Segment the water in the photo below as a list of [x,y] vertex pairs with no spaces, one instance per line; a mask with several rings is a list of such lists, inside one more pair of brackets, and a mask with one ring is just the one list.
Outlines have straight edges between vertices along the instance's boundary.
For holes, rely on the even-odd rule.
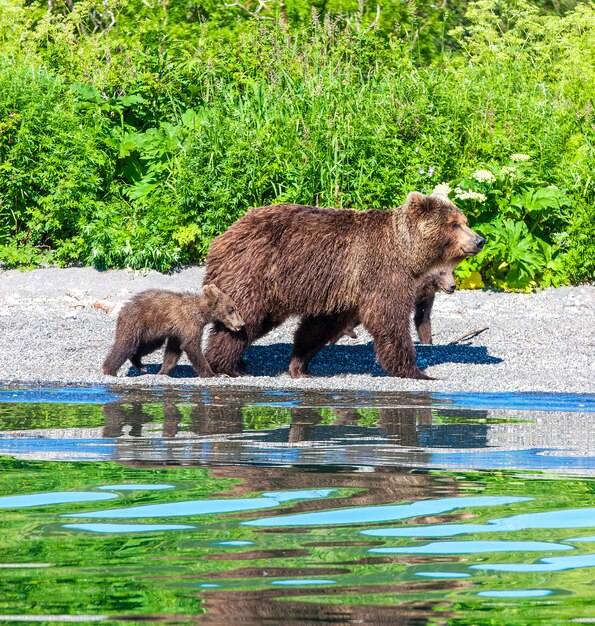
[[266,392],[255,390],[128,390],[95,389],[0,389],[0,622],[68,623],[72,622],[250,624],[552,624],[594,622],[593,585],[595,575],[595,396],[560,394],[373,394]]

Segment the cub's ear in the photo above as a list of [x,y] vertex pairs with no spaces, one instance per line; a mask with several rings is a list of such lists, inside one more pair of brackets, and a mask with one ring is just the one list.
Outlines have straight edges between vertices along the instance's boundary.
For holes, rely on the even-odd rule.
[[418,192],[412,192],[408,194],[405,205],[405,210],[411,215],[423,216],[431,213],[436,207],[435,198],[424,195]]
[[214,301],[218,299],[221,295],[221,291],[213,284],[208,284],[203,286],[203,293],[209,300]]

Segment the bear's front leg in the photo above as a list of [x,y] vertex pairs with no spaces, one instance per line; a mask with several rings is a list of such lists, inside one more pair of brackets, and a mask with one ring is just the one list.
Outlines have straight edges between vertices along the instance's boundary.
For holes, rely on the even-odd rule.
[[416,361],[416,354],[410,331],[409,322],[412,307],[407,306],[406,302],[392,302],[377,298],[373,305],[360,308],[361,319],[364,326],[373,337],[377,357],[380,364],[390,375],[398,377],[428,380],[432,379],[418,368]]

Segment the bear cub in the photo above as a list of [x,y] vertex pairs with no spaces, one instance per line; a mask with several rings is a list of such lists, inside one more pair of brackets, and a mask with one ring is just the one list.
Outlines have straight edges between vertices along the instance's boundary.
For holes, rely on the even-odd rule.
[[[453,267],[445,266],[434,270],[424,277],[418,287],[416,293],[414,315],[414,321],[417,333],[422,344],[432,344],[431,320],[431,314],[436,292],[441,291],[451,295],[456,289],[456,285]],[[326,345],[332,345],[345,336],[356,338],[355,328],[362,322],[356,311],[351,314],[344,315],[344,326],[338,330],[336,335]]]
[[454,293],[456,286],[453,267],[443,267],[427,275],[418,289],[415,302],[414,317],[414,322],[419,339],[421,344],[432,345],[431,314],[436,292],[440,291],[449,294]]
[[209,323],[215,321],[221,322],[231,331],[238,332],[243,328],[244,322],[237,312],[237,307],[231,298],[212,284],[208,284],[203,287],[202,295],[155,289],[146,290],[136,295],[122,308],[117,318],[115,341],[103,364],[103,372],[114,377],[127,358],[139,370],[143,369],[141,358],[160,348],[167,339],[163,362],[159,374],[169,375],[175,367],[183,350],[197,374],[202,377],[215,376],[202,352],[201,341],[204,327]]

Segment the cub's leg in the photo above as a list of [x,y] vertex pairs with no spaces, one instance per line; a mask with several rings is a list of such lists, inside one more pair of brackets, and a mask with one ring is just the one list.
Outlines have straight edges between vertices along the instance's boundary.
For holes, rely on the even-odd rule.
[[165,375],[170,375],[170,374],[176,366],[180,357],[182,352],[180,342],[176,337],[169,337],[166,344],[164,355],[163,362],[158,374]]
[[130,359],[131,362],[135,368],[142,371],[146,371],[144,366],[142,362],[142,357],[147,355],[153,352],[162,346],[165,340],[161,339],[154,340],[141,342],[139,346],[133,355]]
[[432,345],[431,317],[431,313],[435,297],[435,295],[433,294],[422,299],[416,303],[414,315],[414,321],[418,336],[421,344]]
[[116,337],[113,345],[110,351],[104,361],[102,367],[103,372],[107,375],[116,376],[118,371],[127,359],[132,360],[138,349],[140,340],[138,336],[130,334],[117,327],[116,332]]
[[185,340],[180,347],[184,351],[197,374],[201,377],[211,377],[215,376],[213,371],[202,352],[200,338],[199,336],[190,340]]

